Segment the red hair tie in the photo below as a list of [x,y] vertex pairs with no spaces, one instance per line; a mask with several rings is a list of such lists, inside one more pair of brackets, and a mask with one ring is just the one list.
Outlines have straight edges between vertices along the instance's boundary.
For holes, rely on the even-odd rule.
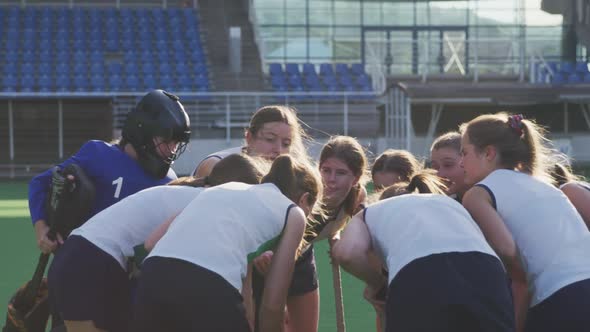
[[523,125],[522,121],[524,118],[522,114],[518,114],[516,115],[512,115],[508,117],[508,123],[511,128],[519,137],[523,135]]

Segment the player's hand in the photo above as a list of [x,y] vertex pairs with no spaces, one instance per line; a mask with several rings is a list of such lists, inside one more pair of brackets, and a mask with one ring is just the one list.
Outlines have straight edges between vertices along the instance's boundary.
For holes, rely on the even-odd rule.
[[254,259],[253,262],[254,267],[263,275],[266,275],[270,268],[271,262],[273,256],[273,252],[271,251],[265,251],[259,256]]
[[48,237],[49,227],[44,220],[39,220],[34,224],[37,241],[37,245],[42,252],[47,254],[53,252],[57,249],[59,245],[62,245],[64,241],[60,234],[56,234],[55,240],[53,240]]
[[332,249],[335,244],[340,240],[340,232],[338,232],[332,236],[333,237],[328,240],[329,244],[329,247],[328,254],[330,258],[330,263],[333,264],[334,262],[334,260],[332,256]]

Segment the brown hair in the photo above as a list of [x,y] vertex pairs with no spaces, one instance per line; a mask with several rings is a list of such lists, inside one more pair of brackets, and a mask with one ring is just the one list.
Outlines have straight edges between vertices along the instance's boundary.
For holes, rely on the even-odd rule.
[[[305,193],[309,193],[308,202],[312,207],[312,214],[320,215],[324,215],[322,208],[321,198],[323,189],[320,178],[316,168],[304,161],[299,161],[286,154],[276,158],[272,163],[270,171],[262,178],[261,183],[274,183],[284,195],[293,201],[297,203],[300,197]],[[314,221],[307,217],[305,235],[315,235],[312,230]],[[301,249],[307,245],[307,241],[303,238],[297,251],[297,257],[301,253]]]
[[430,151],[437,150],[443,148],[450,148],[454,150],[459,154],[461,150],[461,134],[455,131],[451,131],[441,135],[435,139],[431,146]]
[[291,127],[292,130],[291,145],[288,153],[300,161],[302,158],[309,159],[306,148],[303,144],[304,140],[309,140],[309,138],[301,126],[295,110],[294,108],[282,105],[270,105],[268,106],[263,106],[254,113],[251,118],[247,130],[251,135],[253,137],[257,137],[258,133],[266,123],[277,122],[281,122],[286,124]]
[[435,175],[435,173],[430,170],[424,170],[417,173],[407,182],[403,182],[397,183],[383,190],[379,199],[381,200],[406,194],[418,193],[422,194],[426,193],[441,194],[445,194],[446,187],[439,177]]
[[496,148],[500,163],[503,168],[518,170],[531,175],[547,179],[548,175],[550,150],[542,144],[547,140],[544,136],[544,130],[532,121],[524,119],[519,115],[512,115],[502,112],[502,113],[483,115],[461,125],[460,132],[468,137],[470,143],[480,152],[487,146],[492,146]]
[[371,170],[371,175],[373,176],[378,172],[394,172],[399,174],[401,181],[405,182],[409,181],[413,174],[421,170],[423,166],[412,153],[405,150],[388,149],[378,156],[375,161]]
[[317,202],[319,197],[321,197],[322,189],[321,183],[319,177],[315,168],[293,158],[289,155],[284,154],[279,156],[273,161],[269,172],[262,178],[261,183],[272,183],[276,185],[284,195],[296,203],[303,193],[309,192],[309,204],[313,205]]
[[229,182],[241,182],[249,184],[259,184],[261,179],[269,164],[262,159],[251,157],[244,154],[233,154],[224,158],[215,164],[209,176],[198,178],[191,176],[179,178],[168,183],[168,185],[180,185],[196,187],[214,186]]
[[358,199],[367,181],[367,170],[368,164],[366,155],[363,148],[356,139],[348,136],[335,136],[328,141],[321,150],[319,162],[319,167],[329,158],[337,158],[346,164],[356,177],[360,177],[358,183],[350,190],[343,203],[344,211],[351,217],[354,213]]
[[580,177],[574,174],[570,166],[566,164],[560,163],[555,163],[553,167],[550,172],[550,175],[555,184],[558,188],[567,183],[576,181],[580,181]]

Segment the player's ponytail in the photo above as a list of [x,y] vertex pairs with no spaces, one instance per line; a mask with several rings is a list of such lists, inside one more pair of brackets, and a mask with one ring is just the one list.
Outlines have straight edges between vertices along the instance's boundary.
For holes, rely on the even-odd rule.
[[267,175],[264,176],[261,182],[264,183],[274,183],[284,195],[294,201],[298,198],[297,194],[299,191],[295,183],[295,173],[292,158],[288,155],[281,155],[274,160],[270,170]]
[[418,194],[425,194],[429,193],[436,194],[445,194],[446,187],[439,177],[435,175],[432,171],[427,170],[423,170],[412,177],[409,182],[403,182],[397,183],[387,188],[381,193],[380,200],[401,195],[417,193]]
[[189,176],[180,178],[169,183],[169,185],[182,185],[196,187],[214,186],[229,182],[240,182],[250,184],[258,184],[265,170],[268,169],[268,163],[262,159],[248,156],[244,154],[234,154],[228,156],[216,163],[211,172],[208,176],[197,178]]

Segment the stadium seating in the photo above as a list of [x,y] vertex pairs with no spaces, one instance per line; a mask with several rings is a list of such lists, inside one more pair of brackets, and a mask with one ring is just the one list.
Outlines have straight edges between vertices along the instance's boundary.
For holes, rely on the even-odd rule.
[[126,92],[143,91],[157,87],[186,92],[195,91],[209,91],[210,86],[205,54],[200,38],[198,12],[189,8],[128,8],[42,7],[29,7],[23,8],[15,7],[0,7],[0,31],[3,35],[0,45],[0,72],[2,76],[0,91],[7,92]]
[[[550,83],[555,85],[572,84],[586,84],[590,83],[590,71],[588,65],[588,63],[584,62],[571,63],[567,62],[556,62],[547,62],[547,66],[543,67],[539,66],[536,69],[538,74],[537,81],[539,83]],[[547,67],[549,67],[552,73],[552,76],[551,74]]]
[[[279,63],[269,63],[269,77],[270,85],[275,92],[334,92],[338,91],[359,92],[369,92],[373,91],[370,77],[365,73],[363,64],[357,63],[350,65],[342,63],[337,63],[334,65],[330,63],[323,63],[319,65],[319,75],[316,69],[316,65],[309,63],[305,63],[301,65],[294,63],[286,63],[284,67]],[[295,96],[294,99],[306,99],[317,100],[317,97]],[[357,96],[352,99],[363,99],[368,97],[362,96]],[[340,99],[339,96],[333,99]]]

